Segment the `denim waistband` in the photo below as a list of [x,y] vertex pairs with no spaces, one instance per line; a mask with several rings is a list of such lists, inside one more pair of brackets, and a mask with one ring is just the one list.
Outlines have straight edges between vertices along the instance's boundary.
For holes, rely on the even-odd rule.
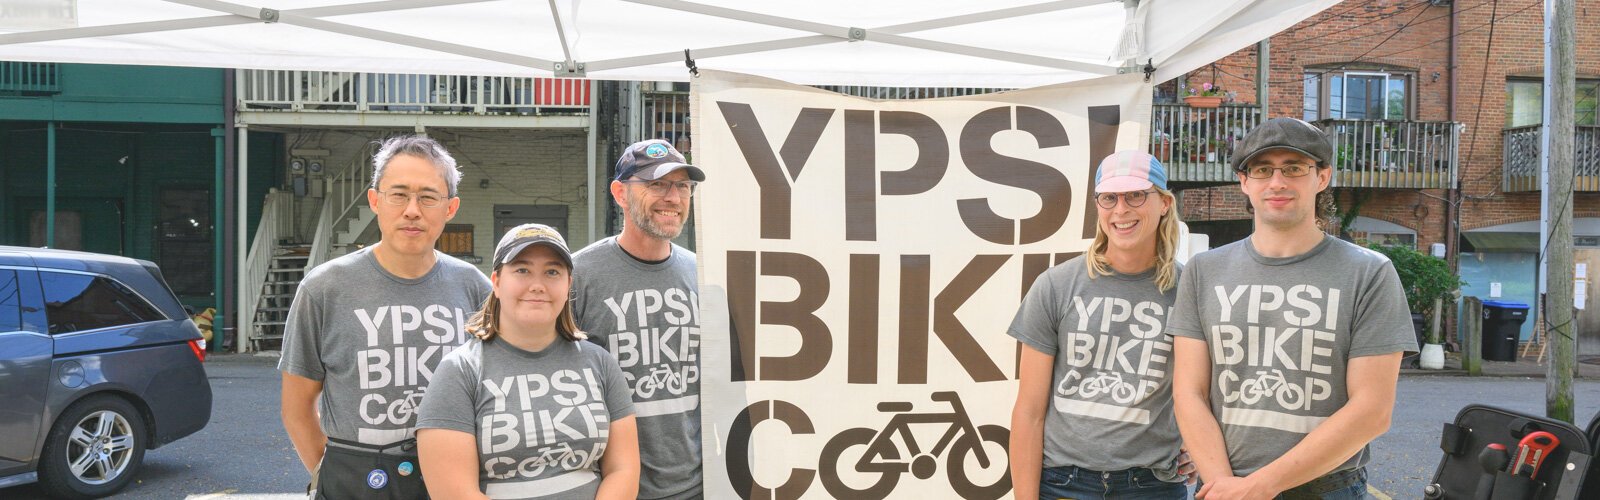
[[1364,482],[1368,479],[1365,467],[1359,467],[1330,473],[1302,484],[1285,492],[1291,492],[1313,494],[1320,494],[1344,489]]
[[1157,479],[1152,469],[1138,467],[1114,471],[1099,471],[1068,465],[1070,466],[1053,467],[1048,469],[1066,476],[1073,481],[1088,481],[1092,480],[1114,485],[1123,484],[1146,485],[1158,484],[1163,482]]

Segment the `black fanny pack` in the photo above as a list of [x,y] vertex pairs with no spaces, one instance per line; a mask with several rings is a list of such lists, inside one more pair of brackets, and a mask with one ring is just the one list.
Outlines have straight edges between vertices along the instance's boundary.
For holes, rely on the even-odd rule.
[[343,500],[351,499],[428,500],[428,496],[417,456],[415,439],[408,439],[387,445],[376,446],[338,439],[329,438],[324,457],[318,470],[315,499]]

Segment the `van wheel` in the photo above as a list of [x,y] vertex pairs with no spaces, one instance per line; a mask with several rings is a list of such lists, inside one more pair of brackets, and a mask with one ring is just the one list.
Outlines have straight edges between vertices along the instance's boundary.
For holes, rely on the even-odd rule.
[[140,467],[146,446],[145,423],[135,407],[123,399],[108,395],[97,395],[73,404],[54,423],[46,441],[39,468],[41,485],[51,496],[67,499],[83,499],[104,497],[119,491],[127,485]]

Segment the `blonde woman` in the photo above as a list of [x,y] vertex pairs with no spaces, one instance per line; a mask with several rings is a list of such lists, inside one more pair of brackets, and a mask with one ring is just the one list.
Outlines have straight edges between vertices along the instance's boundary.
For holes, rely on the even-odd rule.
[[428,493],[435,499],[632,499],[637,495],[640,467],[634,409],[626,381],[615,359],[593,343],[583,341],[568,305],[573,260],[561,235],[546,225],[527,224],[511,229],[497,245],[492,275],[493,294],[466,327],[476,337],[444,357],[418,410],[417,434],[421,467],[427,470]]
[[1097,232],[1088,253],[1048,269],[1032,285],[1007,332],[1025,345],[1021,358],[1019,390],[1012,417],[1010,463],[1016,499],[1183,499],[1189,494],[1184,481],[1190,465],[1181,456],[1179,430],[1173,418],[1170,375],[1171,340],[1164,333],[1165,316],[1173,305],[1180,266],[1175,260],[1179,234],[1175,199],[1167,189],[1165,167],[1152,156],[1139,151],[1122,151],[1109,156],[1098,166],[1094,197],[1097,208]]

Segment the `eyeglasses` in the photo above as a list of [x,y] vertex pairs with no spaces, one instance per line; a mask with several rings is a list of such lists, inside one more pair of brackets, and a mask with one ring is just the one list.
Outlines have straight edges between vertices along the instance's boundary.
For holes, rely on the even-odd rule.
[[1258,179],[1270,179],[1273,175],[1274,171],[1281,171],[1283,176],[1287,178],[1293,178],[1302,177],[1310,174],[1314,171],[1314,167],[1308,165],[1296,163],[1292,163],[1281,167],[1274,167],[1263,165],[1251,166],[1247,168],[1245,173],[1249,178]]
[[441,206],[447,198],[436,194],[424,193],[415,193],[395,191],[386,192],[374,189],[374,191],[378,192],[389,205],[400,206],[406,206],[410,204],[412,198],[416,199],[419,206],[423,208],[435,208]]
[[686,198],[692,195],[699,182],[690,180],[678,181],[632,179],[619,181],[626,183],[644,184],[647,189],[652,193],[659,196],[666,196],[669,188]]
[[1149,194],[1154,193],[1154,190],[1145,190],[1141,191],[1137,191],[1117,193],[1100,193],[1095,195],[1096,204],[1101,208],[1110,209],[1115,208],[1119,197],[1131,208],[1141,207],[1147,200]]

